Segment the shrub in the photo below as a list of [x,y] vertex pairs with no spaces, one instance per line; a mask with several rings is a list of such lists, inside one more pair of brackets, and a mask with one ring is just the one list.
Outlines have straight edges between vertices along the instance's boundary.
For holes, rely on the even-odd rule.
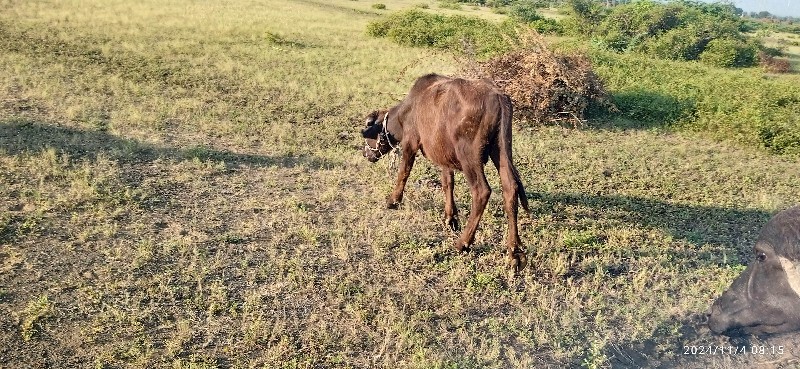
[[757,49],[754,45],[750,45],[738,40],[726,38],[718,38],[710,41],[700,57],[701,61],[708,64],[719,67],[747,67],[755,65]]
[[636,45],[637,49],[655,57],[674,60],[697,60],[705,48],[709,41],[706,35],[693,27],[687,27],[673,29],[665,33],[660,37],[650,39],[640,46]]
[[669,126],[684,119],[690,118],[694,113],[694,102],[690,100],[682,100],[671,95],[651,91],[639,88],[634,88],[630,90],[614,93],[612,97],[612,101],[624,117],[640,122],[650,124],[660,124]]
[[795,127],[790,127],[787,125],[771,125],[758,127],[758,135],[763,146],[769,150],[780,153],[800,153],[800,122],[795,121]]
[[631,48],[633,43],[640,43],[646,39],[654,37],[680,26],[679,14],[682,8],[672,5],[663,5],[649,1],[641,1],[615,7],[608,16],[604,18],[597,31],[610,48],[619,51],[624,51]]
[[544,34],[555,34],[559,35],[563,33],[563,29],[561,24],[557,21],[551,18],[543,18],[529,23],[529,26],[534,29],[538,32]]
[[429,5],[426,3],[419,3],[415,4],[415,6],[416,8],[427,9],[429,8]]
[[[740,19],[737,9],[729,4],[711,4],[689,1],[673,1],[665,4],[651,0],[644,0],[633,2],[615,7],[606,14],[592,9],[592,5],[576,6],[588,0],[569,0],[573,5],[577,20],[593,16],[600,26],[593,28],[584,26],[584,31],[590,31],[606,48],[620,52],[638,51],[661,58],[681,60],[698,60],[713,40],[721,40],[713,43],[714,49],[707,52],[704,60],[712,65],[733,67],[752,66],[755,62],[755,46],[743,32],[751,28]],[[566,23],[567,32],[579,28],[580,24]]]
[[445,9],[458,10],[462,10],[461,5],[455,2],[447,1],[440,1],[439,3],[439,7]]
[[672,124],[679,129],[700,133],[705,136],[757,146],[779,154],[800,153],[800,117],[797,113],[800,109],[800,86],[793,81],[782,79],[765,79],[760,71],[748,69],[736,70],[723,70],[700,63],[686,63],[663,60],[654,60],[642,55],[613,53],[594,49],[591,54],[594,69],[611,93],[613,101],[624,116],[649,123]]
[[606,11],[598,2],[590,0],[567,0],[567,8],[570,15],[566,29],[571,35],[590,35],[594,33],[596,28],[605,16]]
[[511,8],[510,15],[511,16],[520,21],[527,23],[534,22],[543,18],[538,14],[536,10],[538,6],[534,1],[530,0],[520,0],[515,3]]
[[382,3],[376,3],[371,5],[372,8],[381,10],[386,9],[386,5]]
[[515,25],[513,21],[494,23],[484,19],[459,15],[449,16],[431,14],[415,9],[395,13],[371,23],[367,27],[368,34],[375,37],[386,37],[402,45],[415,46],[424,46],[463,52],[471,46],[475,55],[482,57],[509,50],[516,39]]

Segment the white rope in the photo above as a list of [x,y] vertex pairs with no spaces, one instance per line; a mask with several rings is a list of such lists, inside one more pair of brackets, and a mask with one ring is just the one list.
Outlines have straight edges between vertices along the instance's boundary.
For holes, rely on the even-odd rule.
[[[381,134],[379,134],[377,139],[375,148],[371,147],[368,143],[367,139],[365,137],[365,148],[373,152],[380,152],[380,144],[383,138],[385,137],[388,144],[392,150],[397,150],[397,147],[392,144],[387,127],[388,125],[388,110],[385,115],[382,123],[383,127]],[[382,156],[385,153],[381,153]]]

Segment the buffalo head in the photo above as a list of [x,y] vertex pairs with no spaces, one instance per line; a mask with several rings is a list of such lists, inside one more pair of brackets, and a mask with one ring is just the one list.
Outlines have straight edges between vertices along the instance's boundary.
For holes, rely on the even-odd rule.
[[366,127],[361,132],[362,136],[365,140],[365,145],[363,149],[363,156],[371,162],[376,162],[384,155],[390,152],[394,147],[387,132],[386,125],[388,121],[388,111],[374,111],[366,118]]
[[740,276],[735,279],[730,287],[713,303],[708,323],[709,327],[713,332],[729,335],[749,334],[760,335],[790,332],[800,329],[800,205],[779,213],[764,226],[753,248],[754,258]]

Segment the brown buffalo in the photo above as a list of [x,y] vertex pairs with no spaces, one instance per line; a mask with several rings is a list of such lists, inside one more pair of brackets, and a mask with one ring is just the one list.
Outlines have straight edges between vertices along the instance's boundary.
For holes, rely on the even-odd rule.
[[716,333],[723,333],[727,335],[749,334],[760,335],[790,332],[800,330],[800,205],[777,213],[762,229],[753,249],[755,258],[732,284],[712,305],[708,323],[710,329]]
[[510,99],[495,87],[491,82],[483,80],[467,80],[430,74],[419,78],[402,102],[386,111],[374,111],[368,117],[362,135],[365,139],[364,156],[373,163],[397,146],[402,153],[403,163],[399,171],[395,187],[387,202],[388,208],[396,208],[402,200],[404,188],[418,151],[441,168],[441,177],[445,198],[445,222],[454,232],[460,229],[453,194],[454,170],[462,171],[470,188],[472,203],[466,228],[455,243],[455,248],[460,251],[468,251],[474,240],[475,233],[490,196],[491,190],[484,173],[484,166],[490,158],[500,175],[509,230],[506,242],[509,260],[513,268],[520,269],[527,263],[525,253],[522,249],[517,227],[517,213],[518,199],[524,209],[529,210],[523,185],[512,161],[512,105]]

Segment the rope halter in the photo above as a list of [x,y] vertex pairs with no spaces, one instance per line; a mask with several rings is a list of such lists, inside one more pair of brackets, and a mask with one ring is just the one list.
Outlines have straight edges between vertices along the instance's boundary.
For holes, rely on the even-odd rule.
[[380,152],[381,141],[385,139],[388,145],[390,146],[391,150],[395,150],[396,148],[391,142],[388,131],[387,127],[388,117],[388,110],[382,122],[383,126],[382,131],[378,136],[375,147],[374,148],[370,146],[366,138],[365,139],[365,150],[369,150],[373,152],[377,152],[381,155],[386,154]]

